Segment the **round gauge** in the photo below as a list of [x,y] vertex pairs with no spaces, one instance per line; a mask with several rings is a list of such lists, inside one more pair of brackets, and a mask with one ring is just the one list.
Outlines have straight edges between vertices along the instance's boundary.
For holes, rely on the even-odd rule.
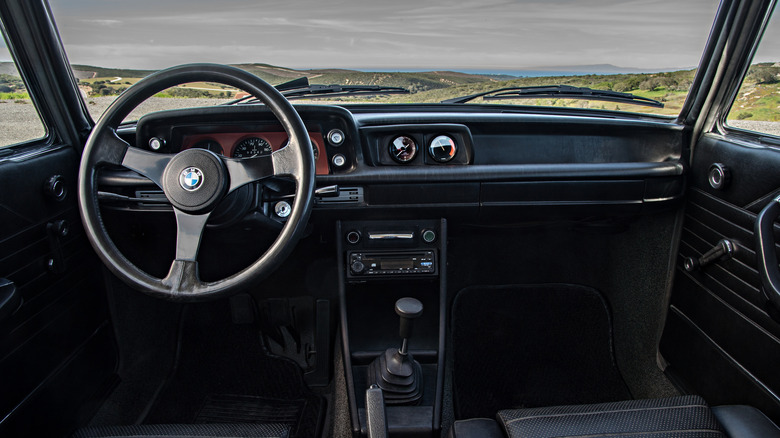
[[444,163],[444,162],[448,162],[453,159],[457,152],[457,145],[454,139],[446,135],[439,135],[432,140],[429,146],[429,155],[436,161]]
[[208,139],[197,142],[192,148],[198,148],[205,149],[218,154],[223,154],[223,149],[221,145],[216,141],[211,139]]
[[257,137],[250,137],[239,142],[235,147],[232,154],[232,158],[249,158],[261,155],[270,155],[272,151],[271,145],[264,139]]
[[410,136],[398,136],[392,140],[389,146],[389,151],[392,158],[401,163],[406,163],[415,158],[418,148],[416,142]]

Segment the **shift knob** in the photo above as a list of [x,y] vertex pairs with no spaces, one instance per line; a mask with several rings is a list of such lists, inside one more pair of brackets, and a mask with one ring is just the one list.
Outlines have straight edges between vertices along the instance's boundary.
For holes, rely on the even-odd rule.
[[422,315],[423,309],[422,303],[416,299],[407,297],[397,300],[395,307],[395,311],[400,317],[400,329],[399,331],[400,337],[406,340],[411,337],[413,324],[413,320]]

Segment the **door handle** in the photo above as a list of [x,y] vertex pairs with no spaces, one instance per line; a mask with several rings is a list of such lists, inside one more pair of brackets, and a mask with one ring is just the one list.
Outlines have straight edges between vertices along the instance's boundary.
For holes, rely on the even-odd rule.
[[0,278],[0,321],[3,321],[21,307],[22,301],[21,295],[13,282],[4,278]]
[[771,201],[759,214],[756,220],[754,231],[756,242],[756,247],[757,265],[761,278],[764,294],[768,301],[773,305],[775,309],[780,309],[780,270],[775,249],[774,230],[774,222],[780,214],[780,195]]

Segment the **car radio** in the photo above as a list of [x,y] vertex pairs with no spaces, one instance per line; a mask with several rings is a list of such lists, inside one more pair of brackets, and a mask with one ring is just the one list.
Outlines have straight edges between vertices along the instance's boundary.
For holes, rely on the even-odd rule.
[[353,278],[371,276],[400,276],[433,275],[437,274],[436,252],[430,251],[402,252],[366,252],[354,251],[348,252],[348,277]]

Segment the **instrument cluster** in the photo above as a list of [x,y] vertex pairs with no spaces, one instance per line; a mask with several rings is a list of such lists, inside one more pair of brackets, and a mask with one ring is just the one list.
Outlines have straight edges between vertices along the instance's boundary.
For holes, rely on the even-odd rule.
[[[288,140],[287,133],[283,131],[279,132],[265,131],[261,132],[222,132],[187,134],[181,136],[181,150],[196,148],[206,149],[212,152],[231,158],[248,158],[267,155],[285,146]],[[324,150],[324,143],[323,136],[318,132],[309,131],[309,135],[315,160],[316,174],[329,174],[327,157],[320,151]],[[149,147],[153,150],[161,150],[162,138],[152,137],[149,141]]]

